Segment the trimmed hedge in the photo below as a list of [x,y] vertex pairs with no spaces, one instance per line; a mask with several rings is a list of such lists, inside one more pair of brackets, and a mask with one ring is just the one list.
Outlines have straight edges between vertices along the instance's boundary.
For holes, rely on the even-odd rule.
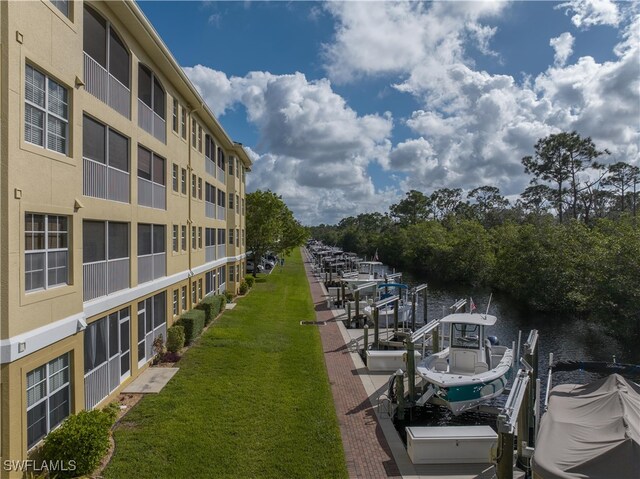
[[167,351],[172,353],[176,353],[181,350],[185,343],[185,331],[183,326],[177,324],[170,327],[167,331],[167,340],[166,345]]
[[245,280],[249,288],[253,287],[255,280],[256,279],[252,276],[247,276],[243,279]]
[[245,295],[248,292],[249,288],[249,287],[246,281],[244,280],[243,279],[240,283],[239,288],[239,292],[241,295]]
[[195,338],[197,338],[201,333],[204,327],[205,321],[205,311],[198,309],[192,309],[182,315],[176,323],[184,328],[185,344],[191,344]]
[[65,467],[55,472],[55,478],[73,478],[90,474],[97,467],[109,448],[109,442],[110,430],[117,415],[116,406],[108,406],[103,410],[82,411],[67,418],[60,427],[56,429],[46,436],[42,450],[43,460],[52,463],[62,462]]
[[222,311],[225,300],[223,296],[219,295],[211,295],[204,298],[203,300],[197,307],[205,312],[205,325],[207,325]]

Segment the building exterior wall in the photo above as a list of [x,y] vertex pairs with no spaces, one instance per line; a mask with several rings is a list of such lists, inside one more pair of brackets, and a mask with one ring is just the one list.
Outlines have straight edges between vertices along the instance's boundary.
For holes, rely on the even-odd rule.
[[[244,243],[227,245],[225,254],[207,259],[204,235],[207,227],[223,230],[228,244],[229,229],[244,229],[244,211],[235,208],[235,196],[244,201],[244,173],[252,165],[245,151],[226,134],[138,8],[132,2],[87,2],[115,31],[129,53],[130,114],[128,118],[86,90],[91,87],[85,71],[83,1],[70,2],[69,18],[48,0],[0,3],[0,107],[2,122],[0,126],[0,274],[0,403],[0,451],[2,459],[23,460],[36,448],[28,448],[26,435],[27,413],[27,373],[69,352],[70,390],[70,413],[84,409],[84,347],[86,326],[122,308],[130,308],[130,377],[108,396],[112,397],[122,386],[136,377],[147,365],[137,366],[138,302],[165,290],[167,328],[179,316],[173,314],[173,291],[186,288],[187,310],[194,306],[191,288],[196,285],[196,304],[205,294],[206,272],[216,271],[215,293],[221,291],[218,273],[224,268],[227,288],[237,291],[238,274],[228,281],[230,267],[243,272]],[[84,193],[85,163],[83,149],[85,116],[128,138],[128,202],[98,198]],[[87,300],[83,287],[89,280],[85,274],[83,236],[85,221],[128,223],[128,248],[129,256],[128,287]],[[68,283],[35,291],[27,286],[28,257],[26,235],[28,213],[67,218]],[[31,143],[25,122],[32,109],[25,100],[30,66],[67,90],[68,110],[67,152],[59,153]],[[139,117],[143,112],[138,100],[139,63],[151,70],[164,90],[165,127],[159,138],[139,126]],[[139,282],[143,260],[138,258],[138,229],[140,224],[164,225],[165,269],[149,281]],[[144,193],[139,189],[138,168],[145,168],[138,154],[139,145],[164,158],[164,195],[153,196],[167,205],[163,208],[140,206]],[[205,135],[209,135],[227,159],[237,157],[241,175],[229,175],[226,164],[224,177],[213,176],[206,170],[205,145]],[[204,186],[207,182],[226,194],[225,219],[206,217]],[[178,101],[178,132],[173,129],[173,99]],[[173,189],[173,165],[178,167],[178,192]],[[178,227],[178,251],[173,248],[173,225]],[[182,169],[186,170],[186,194],[182,192]],[[187,233],[186,249],[182,249],[182,227]],[[186,135],[183,139],[182,111],[186,114]],[[196,125],[196,146],[192,146],[192,128]],[[230,194],[234,194],[234,210],[229,209]],[[196,234],[194,249],[191,236],[194,226]],[[197,185],[192,191],[193,174]]]

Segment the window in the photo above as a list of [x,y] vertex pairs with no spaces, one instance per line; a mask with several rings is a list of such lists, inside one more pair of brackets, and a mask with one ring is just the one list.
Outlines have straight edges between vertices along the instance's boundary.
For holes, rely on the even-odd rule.
[[197,303],[197,283],[195,280],[193,283],[192,281],[191,296],[192,305],[196,305]]
[[179,291],[180,290],[176,289],[173,292],[173,315],[176,316],[179,314]]
[[244,248],[245,244],[245,231],[246,230],[242,229],[242,245]]
[[90,410],[119,386],[122,381],[130,375],[130,310],[128,307],[118,311],[114,312],[88,325],[84,333],[84,366],[85,388],[92,393],[85,396],[85,408]]
[[138,224],[138,256],[142,256],[154,254],[165,253],[165,225],[143,224]]
[[187,307],[187,300],[186,291],[187,287],[185,286],[184,285],[181,289],[181,308],[183,312],[186,311]]
[[182,137],[185,141],[187,137],[186,119],[187,115],[187,114],[186,110],[183,105],[181,108],[181,131]]
[[172,122],[172,127],[174,132],[178,133],[178,113],[179,105],[178,101],[175,97],[173,100]]
[[69,357],[67,353],[51,361],[46,364],[27,373],[26,377],[27,381],[27,442],[28,448],[32,448],[41,439],[63,421],[70,413],[70,395],[71,397],[69,362]]
[[165,166],[166,160],[153,152],[141,146],[138,146],[138,205],[161,209],[166,209],[165,170]]
[[202,227],[198,227],[198,248],[201,249],[202,249]]
[[222,148],[218,148],[218,167],[222,170],[224,171],[225,169],[225,156],[223,151]]
[[181,173],[181,193],[185,195],[187,194],[187,172],[185,168],[182,168]]
[[197,135],[197,123],[195,119],[196,118],[193,118],[191,123],[192,133],[192,147],[195,148],[196,148]]
[[245,213],[245,200],[243,197],[242,202],[242,210],[241,212],[243,216]]
[[218,202],[217,204],[223,208],[225,207],[226,203],[226,194],[223,190],[219,189],[218,190]]
[[83,151],[84,167],[83,194],[88,196],[124,202],[128,203],[130,186],[129,177],[129,139],[107,126],[86,115],[83,118]]
[[192,250],[195,250],[197,245],[197,230],[196,226],[192,226]]
[[173,190],[174,192],[178,192],[179,186],[178,188],[179,181],[179,177],[178,179],[179,173],[179,169],[178,165],[174,163],[172,166],[172,184]]
[[198,199],[201,200],[202,200],[202,178],[198,177]]
[[166,293],[162,292],[137,303],[138,305],[138,364],[141,365],[150,360],[154,357],[153,344],[154,340],[160,336],[166,339]]
[[149,150],[139,145],[138,150],[138,177],[145,179],[162,186],[165,186],[165,159],[161,157]]
[[68,118],[68,90],[63,86],[27,64],[25,70],[25,141],[62,154],[67,154],[69,137]]
[[229,209],[233,210],[234,208],[234,195],[230,193],[228,196],[229,200],[229,206],[228,204]]
[[85,5],[84,10],[83,31],[84,52],[111,74],[119,82],[128,89],[130,88],[130,55],[124,43],[114,30],[109,22],[105,19],[93,9]]
[[59,10],[68,18],[70,18],[69,4],[69,0],[50,0],[53,5]]
[[149,68],[142,64],[139,64],[138,77],[138,95],[140,100],[162,119],[165,119],[165,92],[154,72],[152,72]]
[[228,174],[231,176],[233,176],[234,168],[234,157],[229,157]]
[[236,213],[239,214],[240,212],[240,200],[238,195],[236,195]]
[[198,282],[198,297],[200,301],[203,297],[203,289],[202,291],[203,284],[202,279],[199,279]]
[[114,260],[129,257],[129,244],[128,223],[92,221],[85,220],[83,224],[83,263],[85,264],[109,260]]
[[228,244],[232,246],[234,242],[234,229],[229,229],[228,231],[229,237],[229,239]]
[[235,281],[234,276],[234,272],[235,270],[233,266],[232,265],[229,269],[229,280],[230,282],[234,282]]
[[205,231],[205,245],[206,247],[215,246],[215,241],[216,229],[214,228],[206,228]]
[[178,252],[179,245],[178,242],[178,225],[173,225],[172,232],[172,248],[173,252]]
[[25,217],[25,291],[32,291],[49,288],[59,285],[68,284],[68,217],[62,216],[27,213]]
[[215,204],[216,198],[216,188],[212,185],[207,182],[205,182],[205,202]]
[[197,197],[197,176],[196,174],[192,174],[192,197],[195,198]]
[[202,153],[202,143],[203,131],[202,126],[199,125],[198,128],[198,151]]
[[181,228],[181,247],[182,251],[186,251],[187,247],[186,232],[186,226],[183,225]]
[[239,162],[238,158],[235,158],[235,159],[236,177],[239,178],[240,176],[240,169]]
[[236,243],[236,247],[239,247],[240,236],[239,229],[236,229],[235,239]]
[[213,292],[215,288],[216,275],[215,270],[210,270],[212,271],[208,271],[205,275],[205,294],[207,295]]
[[470,349],[478,349],[480,346],[480,341],[479,337],[480,325],[474,324],[468,324],[454,323],[452,326],[452,333],[453,339],[451,345],[454,347]]

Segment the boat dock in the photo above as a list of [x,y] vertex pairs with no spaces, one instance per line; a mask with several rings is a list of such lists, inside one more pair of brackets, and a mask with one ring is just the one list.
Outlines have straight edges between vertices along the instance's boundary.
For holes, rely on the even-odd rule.
[[[347,329],[343,323],[347,313],[344,309],[331,309],[327,299],[328,293],[324,285],[324,275],[315,272],[311,261],[306,257],[305,266],[315,307],[317,320],[342,438],[350,478],[379,478],[398,477],[416,479],[433,479],[445,477],[452,479],[493,478],[497,472],[493,464],[413,464],[404,444],[397,432],[384,401],[387,392],[390,372],[371,372],[364,363],[354,345],[362,341],[364,329]],[[514,471],[513,478],[522,477],[521,471]]]

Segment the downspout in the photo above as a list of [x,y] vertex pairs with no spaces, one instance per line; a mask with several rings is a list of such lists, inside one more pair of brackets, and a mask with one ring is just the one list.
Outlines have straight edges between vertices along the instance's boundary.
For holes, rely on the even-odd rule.
[[[193,177],[192,157],[193,143],[193,133],[197,135],[197,131],[193,132],[193,114],[202,108],[202,104],[198,107],[194,108],[190,108],[188,118],[188,135],[187,139],[188,149],[188,162],[187,169],[188,173],[187,184],[188,212],[188,216],[187,220],[188,228],[187,234],[189,281],[191,283],[190,277],[194,276],[193,269],[193,227],[194,229],[192,209],[193,204],[193,183],[192,185]],[[197,240],[197,228],[196,230],[196,242]],[[188,287],[193,287],[190,283]],[[193,293],[189,296],[193,298]]]

